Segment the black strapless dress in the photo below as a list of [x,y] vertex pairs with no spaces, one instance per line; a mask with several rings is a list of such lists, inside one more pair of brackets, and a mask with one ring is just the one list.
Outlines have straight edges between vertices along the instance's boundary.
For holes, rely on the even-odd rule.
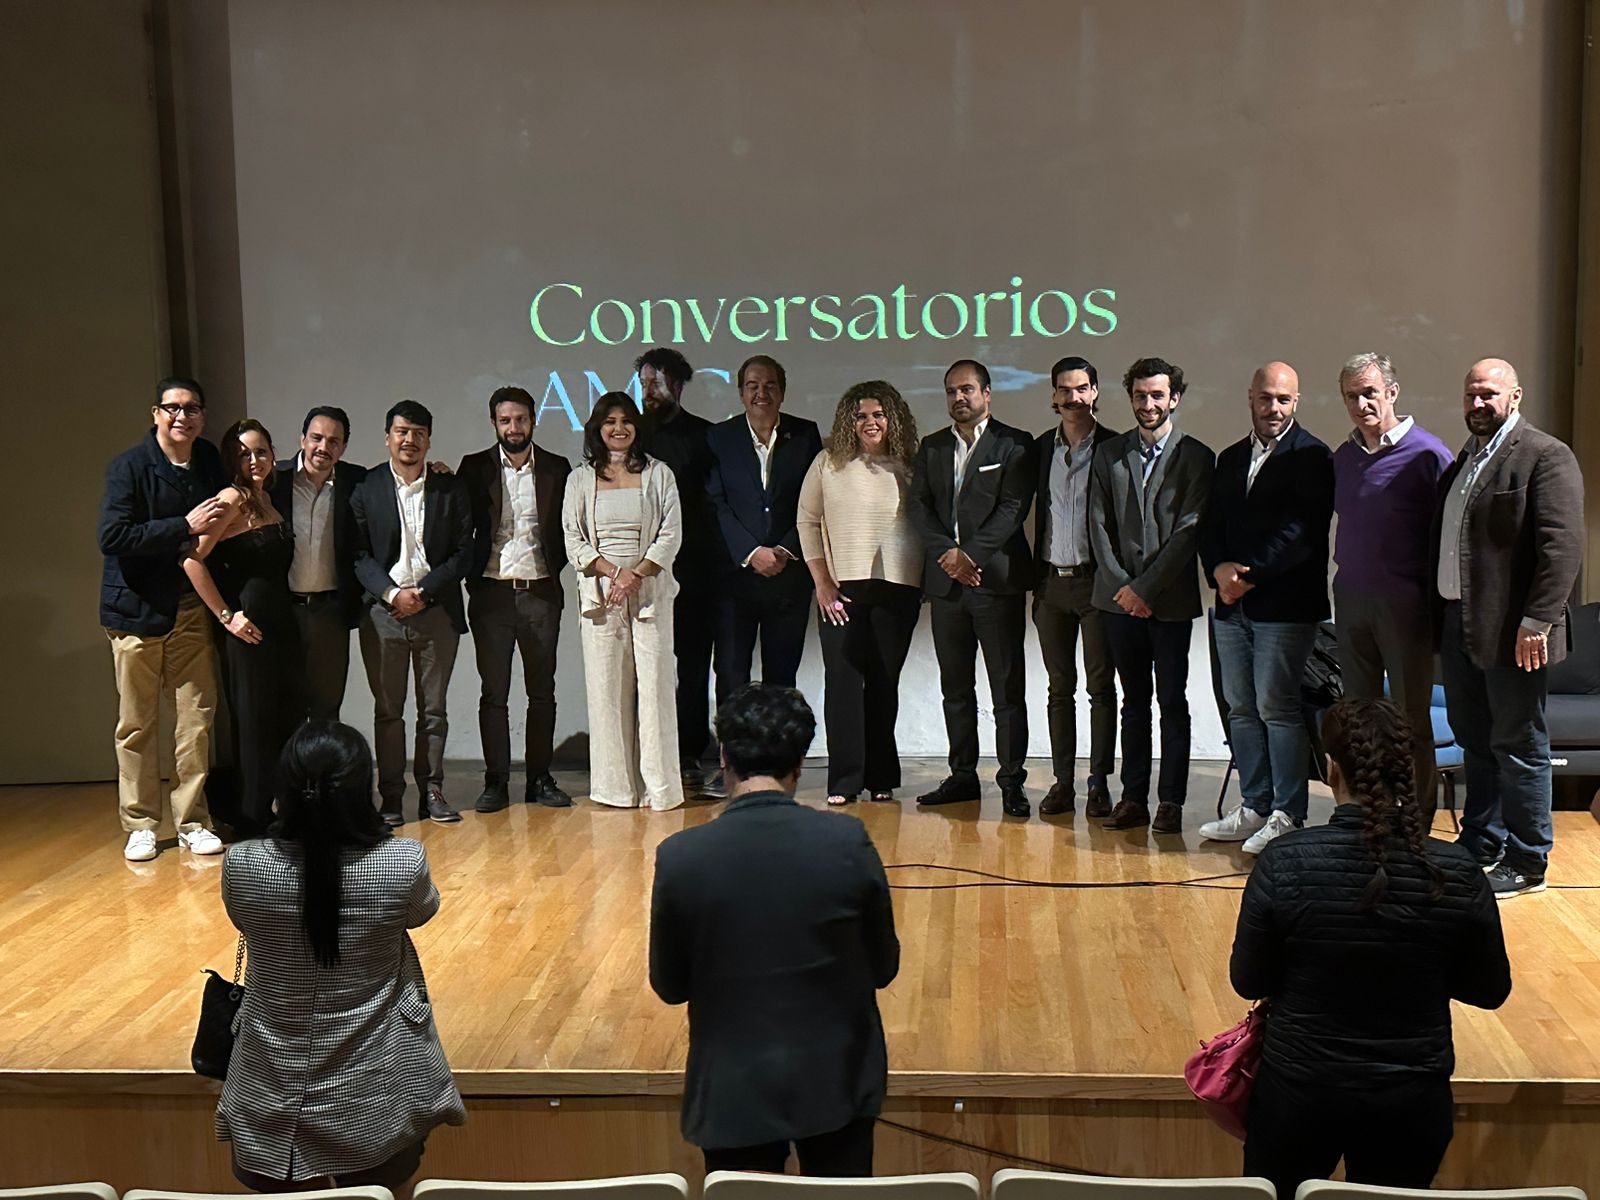
[[218,545],[208,559],[215,580],[229,607],[245,613],[262,634],[262,641],[254,646],[223,630],[223,670],[232,728],[231,745],[237,774],[236,795],[224,814],[242,835],[259,835],[271,821],[278,760],[303,710],[301,699],[303,656],[287,580],[293,552],[293,535],[291,523],[282,521],[230,537]]

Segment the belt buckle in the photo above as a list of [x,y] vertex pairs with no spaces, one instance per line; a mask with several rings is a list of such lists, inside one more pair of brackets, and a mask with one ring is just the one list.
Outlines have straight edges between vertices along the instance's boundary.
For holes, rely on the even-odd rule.
[[532,586],[535,581],[525,579],[515,578],[508,581],[514,591],[526,591],[531,590]]

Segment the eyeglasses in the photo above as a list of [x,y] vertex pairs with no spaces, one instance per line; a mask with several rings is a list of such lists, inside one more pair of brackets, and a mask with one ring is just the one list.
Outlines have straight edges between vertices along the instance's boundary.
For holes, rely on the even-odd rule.
[[201,416],[205,411],[203,405],[188,403],[181,404],[173,403],[163,403],[156,406],[161,411],[174,420],[180,417],[195,418]]

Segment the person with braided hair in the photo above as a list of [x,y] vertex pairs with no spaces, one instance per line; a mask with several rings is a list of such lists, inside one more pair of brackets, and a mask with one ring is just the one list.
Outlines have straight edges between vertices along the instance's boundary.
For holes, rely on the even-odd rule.
[[1453,1134],[1451,1000],[1493,1010],[1505,1002],[1512,986],[1495,896],[1468,849],[1427,837],[1428,822],[1415,794],[1410,727],[1403,711],[1390,700],[1343,699],[1330,708],[1321,727],[1337,807],[1328,825],[1288,832],[1265,847],[1244,890],[1231,959],[1232,986],[1244,999],[1269,1001],[1262,1057],[1248,1112],[1243,1173],[1270,1179],[1281,1196],[1292,1196],[1301,1181],[1329,1177],[1342,1156],[1348,1181],[1382,1186],[1428,1188]]

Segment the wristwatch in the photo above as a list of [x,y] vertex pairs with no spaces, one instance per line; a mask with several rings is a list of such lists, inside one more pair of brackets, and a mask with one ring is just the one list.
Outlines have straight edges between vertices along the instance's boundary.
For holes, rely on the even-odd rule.
[[234,611],[224,606],[217,615],[218,622],[224,626],[229,624],[235,615]]

